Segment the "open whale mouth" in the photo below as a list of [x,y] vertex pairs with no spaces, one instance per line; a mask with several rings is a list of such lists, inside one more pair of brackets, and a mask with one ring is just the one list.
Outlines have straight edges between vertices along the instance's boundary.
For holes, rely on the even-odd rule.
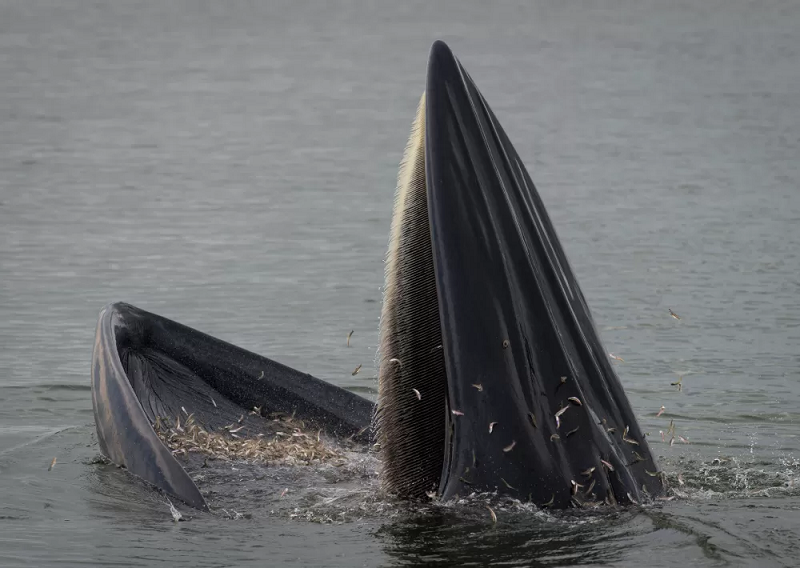
[[496,492],[541,505],[560,507],[636,502],[663,492],[663,480],[618,379],[602,347],[589,310],[541,200],[519,156],[471,78],[445,44],[436,41],[430,53],[427,82],[400,169],[391,230],[381,323],[378,407],[359,396],[169,320],[124,304],[109,305],[100,314],[93,358],[92,393],[100,450],[111,460],[191,506],[207,508],[204,497],[153,428],[161,416],[191,415],[210,431],[235,423],[243,435],[263,435],[262,426],[246,412],[285,411],[335,436],[371,439],[370,424],[380,447],[383,486],[393,494],[410,499],[433,495],[446,499],[472,491]]

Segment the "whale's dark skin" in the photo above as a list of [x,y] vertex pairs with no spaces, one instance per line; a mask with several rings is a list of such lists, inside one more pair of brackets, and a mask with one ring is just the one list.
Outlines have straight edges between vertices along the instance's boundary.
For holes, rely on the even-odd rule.
[[[434,457],[421,472],[394,470],[395,477],[419,475],[442,500],[475,491],[492,491],[553,508],[637,502],[664,492],[660,473],[596,331],[588,307],[541,200],[519,156],[471,78],[445,44],[437,41],[431,49],[424,105],[424,170],[430,238],[428,251],[436,284],[431,317],[440,324],[419,356],[435,358],[442,397],[418,398],[407,388],[409,416],[414,416],[414,403],[425,403],[427,419],[402,426],[411,434],[437,428],[440,435],[426,438],[424,450]],[[183,407],[212,429],[228,423],[254,407],[289,412],[338,436],[371,441],[374,404],[360,396],[157,315],[120,303],[106,306],[99,316],[92,366],[92,397],[101,452],[114,462],[191,506],[208,509],[197,487],[152,429],[156,416],[177,416]],[[244,435],[257,433],[261,427],[256,419],[246,418]]]
[[[449,415],[453,433],[447,447],[439,493],[446,499],[464,491],[464,483],[563,508],[575,500],[590,500],[584,492],[593,483],[594,501],[640,501],[644,487],[652,496],[664,490],[657,469],[647,443],[597,333],[586,302],[542,202],[518,154],[471,78],[446,46],[439,42],[432,49],[428,71],[426,163],[429,211],[450,408],[464,411],[464,416]],[[563,408],[559,427],[554,417]],[[489,435],[489,423],[497,423]]]

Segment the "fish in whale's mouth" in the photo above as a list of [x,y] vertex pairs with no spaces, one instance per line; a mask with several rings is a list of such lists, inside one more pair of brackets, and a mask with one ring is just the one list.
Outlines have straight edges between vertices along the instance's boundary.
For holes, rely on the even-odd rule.
[[385,273],[384,300],[380,326],[379,397],[374,420],[382,458],[384,488],[400,496],[413,499],[434,493],[444,498],[477,490],[495,491],[542,505],[559,506],[640,501],[664,491],[663,481],[619,381],[601,345],[587,305],[542,202],[519,156],[472,79],[446,45],[438,41],[431,50],[427,81],[399,172]]

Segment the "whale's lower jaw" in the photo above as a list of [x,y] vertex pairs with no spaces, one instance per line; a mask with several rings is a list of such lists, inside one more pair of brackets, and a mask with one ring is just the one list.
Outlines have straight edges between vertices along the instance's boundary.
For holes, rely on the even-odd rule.
[[542,202],[518,154],[473,81],[445,44],[438,42],[432,47],[425,90],[400,170],[386,270],[385,296],[381,322],[379,396],[376,425],[383,461],[384,487],[403,497],[421,497],[432,492],[445,499],[472,491],[491,491],[555,507],[638,501],[663,492],[662,478],[619,381],[604,352],[585,300]]

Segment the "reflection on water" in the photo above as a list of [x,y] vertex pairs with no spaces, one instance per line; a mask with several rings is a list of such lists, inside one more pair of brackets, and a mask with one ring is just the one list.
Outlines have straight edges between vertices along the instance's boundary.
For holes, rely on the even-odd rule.
[[[0,9],[0,429],[0,565],[311,565],[474,564],[795,565],[799,547],[800,297],[800,135],[800,5],[781,2],[640,3],[497,3],[488,12],[475,2],[302,5],[288,2],[256,4],[11,2]],[[342,471],[279,468],[220,470],[206,481],[214,508],[212,515],[183,510],[187,522],[173,523],[166,500],[114,466],[97,464],[88,370],[97,313],[109,301],[127,301],[374,398],[375,356],[385,253],[396,170],[424,81],[427,50],[437,36],[449,42],[479,85],[532,173],[595,317],[608,351],[625,359],[614,363],[649,442],[680,498],[625,512],[554,513],[492,502],[499,521],[494,525],[481,497],[463,504],[397,504],[379,493],[374,459],[355,459]]]

